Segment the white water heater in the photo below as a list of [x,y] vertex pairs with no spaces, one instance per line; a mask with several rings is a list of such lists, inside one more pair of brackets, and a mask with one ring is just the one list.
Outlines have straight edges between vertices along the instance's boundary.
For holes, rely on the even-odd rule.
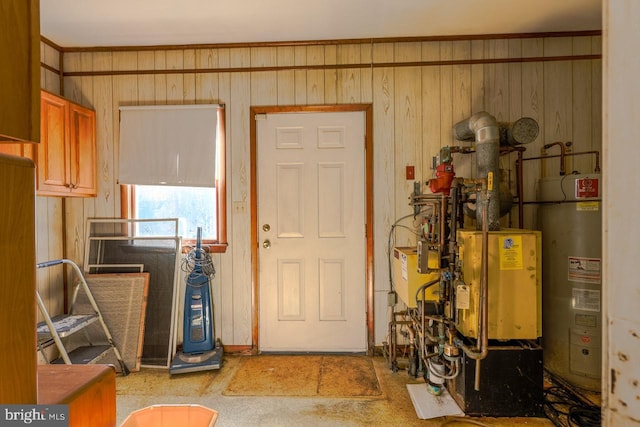
[[578,387],[596,391],[600,391],[601,379],[602,328],[602,212],[601,195],[602,181],[599,174],[576,174],[541,179],[539,183],[541,204],[539,217],[542,232],[543,298],[543,349],[544,367],[553,374]]

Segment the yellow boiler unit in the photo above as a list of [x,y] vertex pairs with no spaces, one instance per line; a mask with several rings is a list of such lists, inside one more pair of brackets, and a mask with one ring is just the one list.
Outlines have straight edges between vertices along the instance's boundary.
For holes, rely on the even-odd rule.
[[[425,274],[418,272],[418,256],[416,247],[393,247],[393,281],[397,295],[409,308],[414,308],[417,306],[416,301],[416,295],[421,286],[434,280],[438,280],[440,276],[439,271]],[[426,288],[425,300],[430,301],[439,301],[439,288],[437,285]]]
[[[534,230],[512,229],[504,229],[499,231],[489,231],[488,239],[488,338],[494,340],[534,340],[542,336],[542,315],[541,232]],[[482,232],[477,230],[459,230],[457,236],[460,268],[462,272],[462,282],[457,283],[455,287],[457,316],[457,329],[466,337],[478,339],[478,316],[480,304],[480,284],[482,268]]]

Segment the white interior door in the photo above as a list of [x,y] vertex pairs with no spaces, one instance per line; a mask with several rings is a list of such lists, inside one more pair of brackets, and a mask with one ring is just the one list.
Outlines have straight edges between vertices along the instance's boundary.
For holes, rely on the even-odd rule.
[[365,167],[365,114],[361,112],[336,112],[306,113],[278,113],[257,117],[257,154],[259,250],[259,347],[261,351],[361,352],[367,350],[366,304]]

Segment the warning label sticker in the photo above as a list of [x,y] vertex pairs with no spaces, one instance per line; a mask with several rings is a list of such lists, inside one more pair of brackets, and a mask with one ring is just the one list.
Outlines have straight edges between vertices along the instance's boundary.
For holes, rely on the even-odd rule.
[[568,256],[568,280],[570,281],[587,283],[600,284],[602,272],[601,271],[601,259],[595,258],[576,257]]
[[402,278],[406,281],[408,281],[408,272],[407,259],[407,255],[403,253],[401,255],[401,272]]
[[467,285],[456,285],[456,309],[470,309],[470,291]]
[[577,288],[572,288],[572,306],[574,309],[587,311],[600,312],[600,291],[596,290],[581,289]]
[[577,179],[575,182],[575,197],[579,199],[584,198],[597,198],[599,195],[599,178],[585,178],[583,179]]
[[500,270],[518,270],[523,269],[523,255],[522,236],[506,236],[500,238],[500,246],[499,250],[500,256]]
[[600,203],[597,201],[587,201],[583,202],[577,202],[576,205],[576,211],[580,212],[584,212],[588,211],[595,212],[599,211],[599,207]]

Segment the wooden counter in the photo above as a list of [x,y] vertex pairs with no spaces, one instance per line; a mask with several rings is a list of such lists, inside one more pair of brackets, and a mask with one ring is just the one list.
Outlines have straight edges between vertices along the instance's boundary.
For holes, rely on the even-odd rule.
[[38,404],[69,404],[69,427],[112,427],[116,425],[116,399],[115,368],[109,365],[39,365],[37,373],[38,385]]

